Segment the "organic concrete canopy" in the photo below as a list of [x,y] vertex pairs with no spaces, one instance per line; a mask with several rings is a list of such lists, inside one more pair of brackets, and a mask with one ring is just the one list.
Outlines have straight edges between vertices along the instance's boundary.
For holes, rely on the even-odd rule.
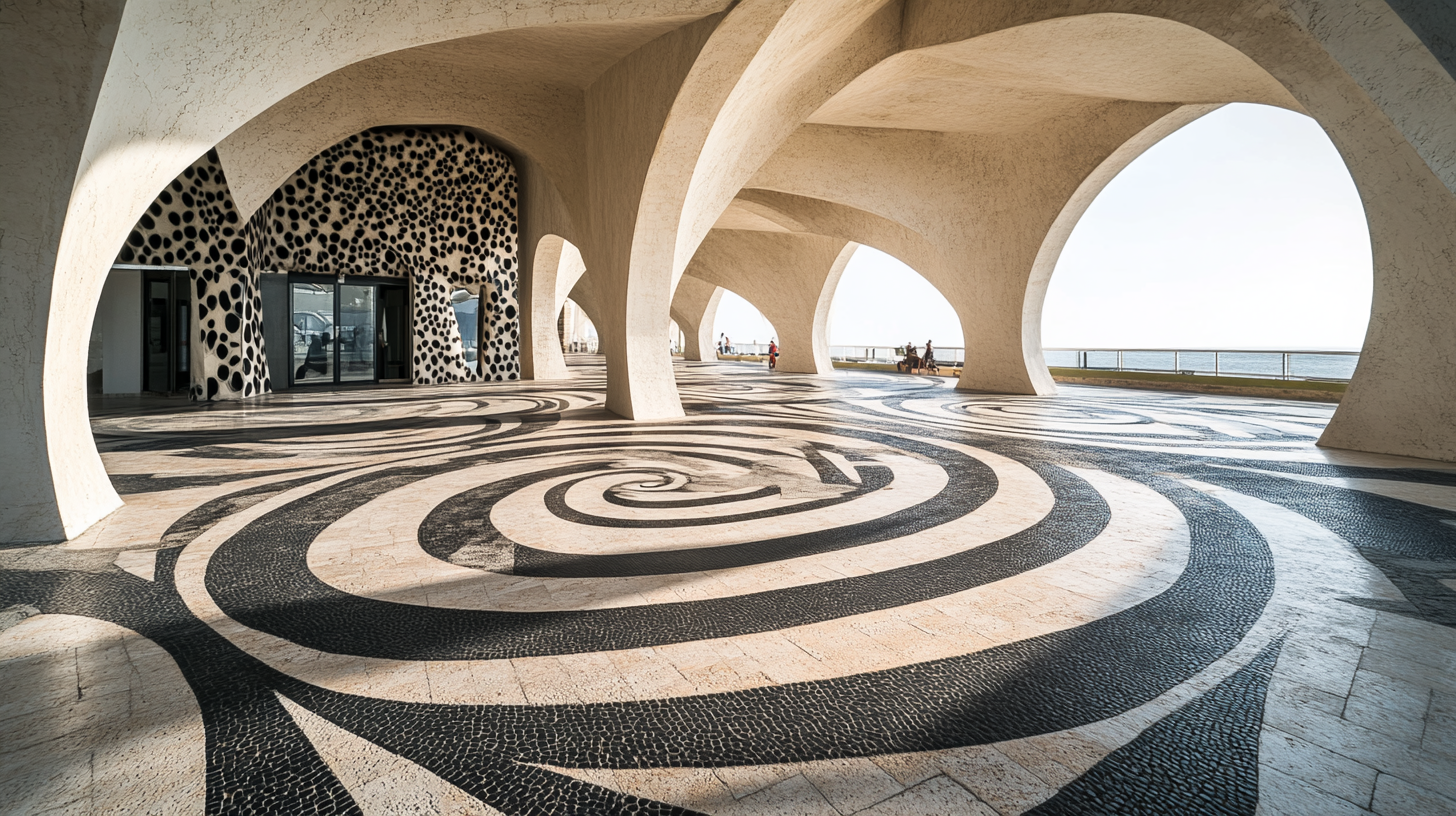
[[702,353],[720,288],[733,289],[760,306],[782,335],[787,371],[827,372],[825,314],[844,263],[857,244],[872,245],[907,262],[944,293],[961,318],[968,349],[960,387],[997,393],[1053,394],[1040,345],[1040,307],[1060,249],[1082,212],[1113,175],[1161,137],[1225,102],[1276,104],[1316,118],[1346,161],[1365,203],[1374,253],[1374,306],[1360,365],[1323,445],[1456,461],[1456,149],[1455,32],[1412,27],[1387,0],[1067,0],[1051,3],[987,0],[671,0],[359,3],[346,0],[209,4],[190,0],[43,1],[6,9],[0,36],[7,115],[0,123],[8,195],[0,205],[0,333],[5,474],[0,480],[0,541],[56,540],[74,536],[119,506],[88,431],[84,376],[90,326],[111,262],[148,204],[200,155],[216,150],[241,218],[248,219],[289,174],[344,137],[382,126],[468,127],[512,155],[520,174],[520,360],[524,377],[565,377],[555,320],[568,294],[592,315],[608,365],[608,409],[630,419],[668,418],[682,414],[662,333],[673,318],[689,336],[689,356]]

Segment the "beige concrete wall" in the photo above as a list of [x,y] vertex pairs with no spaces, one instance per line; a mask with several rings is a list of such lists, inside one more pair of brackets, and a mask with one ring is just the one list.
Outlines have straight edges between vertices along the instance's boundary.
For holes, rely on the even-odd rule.
[[[553,336],[562,263],[533,257],[548,234],[578,245],[589,273],[575,284],[600,332],[609,372],[608,407],[625,417],[657,418],[681,413],[662,340],[676,284],[713,229],[792,233],[871,244],[906,260],[945,294],[961,316],[969,350],[961,387],[1015,393],[1052,393],[1039,348],[1040,300],[1070,225],[1116,170],[1179,123],[1220,103],[1249,100],[1304,111],[1319,120],[1349,165],[1367,208],[1375,257],[1375,303],[1363,359],[1325,444],[1456,460],[1456,366],[1444,365],[1456,343],[1456,83],[1383,0],[1069,0],[1032,4],[1001,0],[631,0],[622,3],[521,1],[462,4],[431,0],[364,10],[353,2],[219,4],[174,0],[74,4],[45,1],[7,8],[0,27],[7,115],[1,124],[6,182],[23,193],[0,205],[0,268],[6,276],[0,335],[10,389],[0,405],[14,420],[1,449],[21,476],[0,484],[0,538],[71,536],[117,505],[86,428],[83,372],[91,318],[110,262],[133,222],[160,188],[205,150],[218,145],[240,203],[257,202],[306,158],[346,134],[378,124],[455,124],[476,128],[514,152],[522,167],[523,326],[532,375],[541,338]],[[539,374],[561,373],[542,346]]]
[[[56,274],[61,237],[87,133],[122,14],[121,0],[78,5],[67,0],[7,4],[0,15],[0,94],[6,112],[0,118],[0,173],[7,194],[0,196],[0,353],[0,414],[6,418],[0,436],[0,457],[8,464],[0,474],[0,542],[57,540],[74,536],[121,504],[103,472],[86,420],[85,364],[92,323],[111,258],[95,270],[92,287]],[[72,339],[63,358],[50,365],[47,337],[62,332]],[[64,383],[63,394],[53,396],[47,390]],[[86,229],[80,217],[69,228]],[[64,291],[73,284],[81,291]]]

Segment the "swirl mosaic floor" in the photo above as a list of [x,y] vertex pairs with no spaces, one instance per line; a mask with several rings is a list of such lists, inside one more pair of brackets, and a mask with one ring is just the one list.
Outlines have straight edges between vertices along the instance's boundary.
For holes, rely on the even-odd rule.
[[1315,448],[1330,405],[1074,387],[1051,399],[957,394],[945,379],[882,375],[794,377],[743,364],[680,364],[685,420],[627,424],[602,411],[603,369],[583,356],[569,381],[286,394],[205,408],[161,400],[107,403],[93,413],[98,445],[127,506],[69,545],[0,549],[0,811],[7,813],[247,813],[1320,814],[1456,813],[1456,467]]

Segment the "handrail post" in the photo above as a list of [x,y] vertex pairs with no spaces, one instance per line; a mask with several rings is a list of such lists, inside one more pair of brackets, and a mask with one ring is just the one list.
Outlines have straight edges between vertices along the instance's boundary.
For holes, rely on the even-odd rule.
[[1179,373],[1181,371],[1180,360],[1180,354],[1178,350],[1174,350],[1174,365],[1173,369],[1175,374]]
[[1220,376],[1220,365],[1219,352],[1215,350],[1214,352],[1215,376]]
[[1117,369],[1120,373],[1123,369],[1123,351],[1118,349],[1117,354]]

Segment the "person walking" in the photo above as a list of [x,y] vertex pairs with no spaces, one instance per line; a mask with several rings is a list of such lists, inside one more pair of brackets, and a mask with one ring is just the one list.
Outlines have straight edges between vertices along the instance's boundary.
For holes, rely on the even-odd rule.
[[769,353],[768,366],[770,370],[774,370],[776,367],[776,358],[778,355],[778,348],[776,344],[776,340],[771,339],[769,346]]

